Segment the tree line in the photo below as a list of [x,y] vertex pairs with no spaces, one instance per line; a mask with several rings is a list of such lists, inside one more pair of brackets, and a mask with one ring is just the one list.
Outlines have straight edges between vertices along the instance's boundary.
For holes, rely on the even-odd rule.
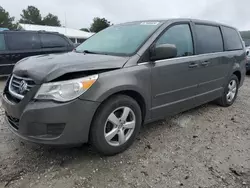
[[250,39],[250,31],[242,31],[240,32],[242,37],[243,38]]
[[241,31],[240,33],[242,38],[243,38],[244,41],[246,46],[250,46],[250,31]]
[[[15,21],[15,17],[11,16],[8,11],[7,11],[2,7],[0,5],[0,28],[7,28],[11,30],[16,30],[21,29],[20,23],[27,24],[33,24],[51,26],[62,26],[58,16],[49,13],[44,17],[42,17],[42,16],[39,9],[33,6],[29,6],[25,9],[23,9],[21,15],[20,13],[21,18],[17,21]],[[112,24],[106,19],[97,17],[93,19],[93,23],[91,24],[89,28],[84,28],[80,29],[80,30],[88,32],[98,32],[110,26]]]

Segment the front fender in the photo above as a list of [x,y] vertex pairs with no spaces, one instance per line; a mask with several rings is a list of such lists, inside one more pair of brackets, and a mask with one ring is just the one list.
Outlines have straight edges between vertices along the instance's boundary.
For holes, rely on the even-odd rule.
[[85,93],[79,98],[92,101],[102,102],[113,94],[118,93],[124,91],[132,91],[136,92],[141,95],[145,102],[146,110],[147,112],[150,108],[151,104],[151,67],[146,65],[136,65],[136,66],[119,69],[99,74],[99,77],[95,84]]

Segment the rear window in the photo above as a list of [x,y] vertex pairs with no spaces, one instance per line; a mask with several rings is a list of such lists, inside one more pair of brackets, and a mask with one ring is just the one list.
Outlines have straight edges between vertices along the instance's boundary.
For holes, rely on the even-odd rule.
[[243,49],[242,41],[238,33],[235,29],[226,27],[221,27],[223,28],[223,32],[225,44],[225,50],[229,51],[232,50],[236,50]]
[[85,39],[79,39],[78,37],[77,41],[78,43],[82,43],[87,40]]
[[8,33],[6,34],[7,38],[8,46],[10,50],[26,50],[37,49],[41,48],[40,44],[40,40],[38,34],[36,33],[30,33],[17,32],[13,33]]
[[5,43],[4,34],[0,34],[0,51],[2,51],[6,49]]
[[210,53],[221,52],[223,51],[223,42],[221,32],[219,27],[215,26],[203,25],[197,24],[195,27],[196,31],[197,41],[197,53],[200,54]]
[[42,45],[42,47],[47,48],[62,47],[64,47],[68,45],[68,42],[62,37],[58,35],[54,34],[40,34]]

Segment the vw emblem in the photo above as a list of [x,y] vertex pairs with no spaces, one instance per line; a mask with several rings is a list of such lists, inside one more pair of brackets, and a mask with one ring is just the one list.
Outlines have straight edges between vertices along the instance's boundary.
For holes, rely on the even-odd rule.
[[27,90],[28,86],[27,82],[24,80],[23,79],[20,83],[19,88],[19,93],[22,94]]

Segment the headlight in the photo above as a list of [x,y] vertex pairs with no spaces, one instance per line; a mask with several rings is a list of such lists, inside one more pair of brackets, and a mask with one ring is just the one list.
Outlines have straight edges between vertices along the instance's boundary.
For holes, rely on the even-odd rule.
[[98,78],[98,75],[91,75],[93,76],[82,77],[84,78],[75,79],[64,81],[47,83],[43,84],[38,91],[34,98],[37,99],[46,99],[58,101],[63,102],[72,100],[78,97],[90,88],[95,82]]

